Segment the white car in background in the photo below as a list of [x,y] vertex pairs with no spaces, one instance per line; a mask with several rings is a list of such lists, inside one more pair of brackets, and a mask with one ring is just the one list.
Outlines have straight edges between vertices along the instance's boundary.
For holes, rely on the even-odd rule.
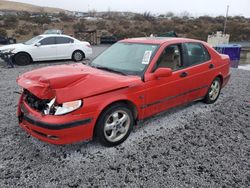
[[58,60],[62,60],[71,59],[75,61],[81,61],[85,58],[89,58],[92,54],[92,49],[90,43],[78,40],[72,37],[65,35],[51,34],[49,35],[40,35],[33,38],[26,42],[22,43],[9,45],[0,47],[0,51],[5,52],[10,52],[14,54],[13,59],[16,64],[21,65],[26,65],[31,63],[34,61],[43,61]]

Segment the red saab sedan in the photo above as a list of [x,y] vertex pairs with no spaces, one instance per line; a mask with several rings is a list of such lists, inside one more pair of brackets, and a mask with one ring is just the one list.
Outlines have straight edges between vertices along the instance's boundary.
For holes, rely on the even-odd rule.
[[227,84],[230,77],[229,62],[228,56],[219,54],[205,42],[190,39],[178,38],[135,38],[122,40],[109,48],[88,65],[79,64],[52,66],[28,72],[20,76],[17,81],[23,90],[18,107],[18,115],[20,126],[33,136],[46,142],[57,144],[67,144],[83,140],[98,139],[100,143],[106,146],[115,146],[126,140],[136,122],[178,105],[200,99],[209,104],[213,103],[218,99],[221,89]]

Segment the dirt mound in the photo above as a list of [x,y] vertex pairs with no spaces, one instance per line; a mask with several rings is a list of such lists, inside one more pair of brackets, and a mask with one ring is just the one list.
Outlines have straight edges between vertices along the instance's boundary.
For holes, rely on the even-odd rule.
[[17,11],[33,12],[40,13],[54,13],[65,12],[65,10],[57,8],[46,7],[42,7],[30,4],[17,2],[11,1],[0,0],[0,10]]

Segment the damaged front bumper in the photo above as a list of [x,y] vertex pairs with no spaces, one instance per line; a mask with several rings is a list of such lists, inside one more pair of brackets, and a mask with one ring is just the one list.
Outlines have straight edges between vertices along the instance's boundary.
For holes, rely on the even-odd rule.
[[18,110],[18,115],[19,125],[30,134],[35,137],[43,141],[54,144],[68,144],[80,141],[92,139],[95,121],[95,113],[83,114],[76,115],[72,114],[62,115],[63,116],[44,115],[39,112],[31,107],[29,105],[24,99],[23,93],[19,101]]

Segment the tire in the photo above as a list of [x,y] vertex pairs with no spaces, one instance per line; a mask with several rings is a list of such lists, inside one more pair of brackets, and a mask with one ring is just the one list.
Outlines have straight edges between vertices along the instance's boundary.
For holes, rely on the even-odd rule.
[[219,97],[221,90],[221,84],[222,86],[221,82],[222,83],[220,78],[218,77],[216,77],[213,81],[209,88],[207,93],[203,101],[204,101],[204,103],[208,104],[212,104],[216,102]]
[[82,61],[85,57],[84,53],[82,51],[78,50],[76,51],[74,51],[72,55],[72,60],[76,62]]
[[20,65],[26,65],[31,64],[32,60],[30,56],[28,55],[30,54],[24,53],[19,53],[14,56],[14,60],[15,64]]
[[100,116],[97,122],[95,130],[95,137],[99,142],[102,145],[107,147],[111,147],[116,146],[124,142],[128,137],[134,125],[134,118],[131,111],[125,104],[119,103],[118,103],[107,108]]

